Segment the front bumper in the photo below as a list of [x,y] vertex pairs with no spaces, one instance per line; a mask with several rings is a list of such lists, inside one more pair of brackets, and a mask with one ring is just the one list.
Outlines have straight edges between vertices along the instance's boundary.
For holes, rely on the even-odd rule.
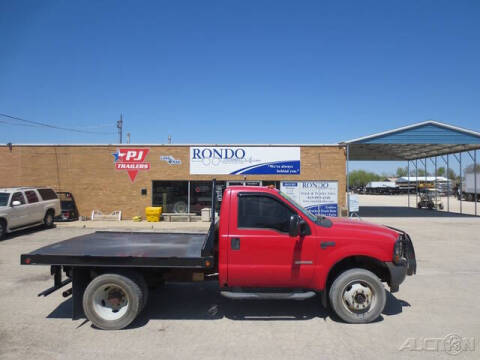
[[416,268],[417,268],[415,252],[414,249],[413,244],[408,234],[403,231],[398,229],[392,228],[392,229],[400,233],[400,239],[403,243],[403,255],[402,260],[400,264],[396,264],[392,262],[387,262],[386,264],[390,274],[389,285],[391,289],[391,292],[396,292],[399,290],[399,286],[405,279],[407,275],[410,276],[416,274]]
[[407,264],[397,265],[392,262],[386,262],[386,264],[390,274],[388,283],[390,288],[391,293],[398,292],[399,288],[399,285],[405,280],[407,273]]

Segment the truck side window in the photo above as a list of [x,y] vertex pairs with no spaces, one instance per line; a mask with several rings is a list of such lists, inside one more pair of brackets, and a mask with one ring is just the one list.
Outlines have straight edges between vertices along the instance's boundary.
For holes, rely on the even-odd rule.
[[28,203],[35,203],[39,201],[39,200],[35,192],[33,191],[25,191],[25,194],[27,198]]
[[21,192],[17,192],[12,195],[11,202],[12,204],[15,201],[19,201],[22,205],[26,203],[23,194]]
[[243,195],[238,197],[238,228],[256,228],[273,229],[282,232],[288,232],[290,219],[294,212],[282,203],[270,197],[259,195]]

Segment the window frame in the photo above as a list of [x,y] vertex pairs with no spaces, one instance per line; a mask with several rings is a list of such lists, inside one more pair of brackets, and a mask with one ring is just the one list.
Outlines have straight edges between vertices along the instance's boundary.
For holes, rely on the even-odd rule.
[[12,205],[14,201],[18,201],[13,199],[16,194],[20,194],[23,198],[23,202],[20,206],[26,205],[27,204],[25,195],[22,191],[19,191],[12,193],[12,195],[10,199],[10,206],[14,206]]
[[[58,194],[51,188],[39,188],[38,187],[37,192],[40,197],[41,201],[48,201],[52,200],[59,199]],[[54,195],[54,197],[47,196],[45,199],[42,193],[43,191],[51,192],[52,195]]]
[[[39,195],[33,190],[26,190],[25,192],[24,190],[24,195],[28,204],[32,204],[39,203],[40,201]],[[36,201],[30,201],[29,196],[27,193],[33,193],[36,199]]]
[[288,204],[284,202],[280,199],[273,195],[268,193],[254,192],[239,192],[237,195],[237,229],[260,230],[266,230],[273,231],[277,232],[281,234],[290,234],[287,230],[286,232],[275,228],[265,227],[252,227],[240,226],[240,217],[241,215],[239,210],[240,206],[240,199],[248,197],[264,197],[272,199],[292,212],[292,215],[300,216],[297,211]]

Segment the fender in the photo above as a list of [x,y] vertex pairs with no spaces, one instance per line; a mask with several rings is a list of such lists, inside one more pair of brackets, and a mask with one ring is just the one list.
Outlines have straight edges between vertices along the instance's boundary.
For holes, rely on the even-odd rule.
[[325,289],[327,277],[331,269],[338,263],[347,258],[355,256],[363,256],[372,258],[382,262],[392,261],[393,245],[389,246],[370,246],[366,247],[364,242],[360,241],[358,245],[354,245],[347,243],[345,243],[334,248],[328,248],[328,250],[323,250],[319,247],[317,262],[318,265],[315,270],[314,276],[312,280],[312,285],[313,289],[320,291]]

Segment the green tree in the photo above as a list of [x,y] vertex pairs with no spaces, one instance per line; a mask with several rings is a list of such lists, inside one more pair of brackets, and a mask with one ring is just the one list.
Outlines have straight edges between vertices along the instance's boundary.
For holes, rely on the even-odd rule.
[[406,167],[398,167],[396,171],[396,177],[403,177],[407,176],[408,172],[408,168]]
[[381,180],[381,176],[375,173],[366,171],[364,170],[354,170],[349,173],[349,186],[352,187],[358,187],[365,186],[368,182]]
[[437,171],[436,176],[445,176],[446,172],[446,169],[444,167],[441,167],[437,168]]
[[454,170],[450,168],[449,167],[447,174],[447,178],[451,180],[455,180],[457,176]]

